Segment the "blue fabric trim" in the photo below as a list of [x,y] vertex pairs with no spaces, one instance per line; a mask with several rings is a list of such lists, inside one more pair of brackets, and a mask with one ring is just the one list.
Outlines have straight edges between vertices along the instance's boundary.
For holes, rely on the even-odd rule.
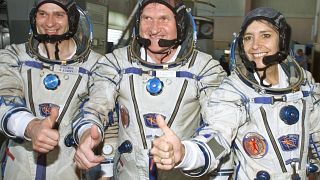
[[308,91],[302,91],[303,95],[303,97],[306,97],[310,95],[310,92]]
[[[44,65],[42,63],[34,61],[25,61],[24,65],[25,64],[27,66],[39,69],[43,69]],[[92,72],[91,72],[86,69],[82,67],[79,67],[79,71],[78,72],[82,74],[88,74],[90,77],[92,74]]]
[[258,97],[254,98],[254,103],[261,104],[273,104],[274,103],[273,98],[274,97]]
[[[2,172],[1,175],[2,173],[1,178],[4,179],[4,176],[5,172],[4,174],[6,167],[8,156],[5,154],[4,154],[1,161],[1,168]],[[4,143],[6,143],[6,146],[8,146],[8,141]]]
[[203,168],[198,174],[201,175],[205,173],[209,167],[210,156],[206,150],[204,144],[203,146],[201,142],[197,142],[198,147],[199,147],[203,154],[205,159],[205,164]]
[[196,76],[196,75],[191,73],[187,71],[177,71],[176,74],[177,77],[184,77],[197,80],[198,81],[204,77],[202,76]]
[[74,128],[73,133],[74,131],[73,136],[76,143],[77,144],[79,144],[78,132],[81,127],[87,124],[90,124],[90,122],[86,121],[85,122],[81,122],[77,124]]
[[203,154],[205,159],[205,163],[202,169],[200,170],[202,171],[196,172],[189,172],[183,171],[187,174],[194,177],[199,177],[203,175],[208,171],[210,162],[211,160],[210,154],[208,152],[205,145],[204,146],[203,142],[198,141],[194,141],[192,142],[196,143],[202,152]]
[[[156,71],[151,70],[149,71],[143,71],[142,69],[134,67],[130,67],[123,70],[118,71],[119,74],[138,74],[136,75],[149,74],[151,76],[156,76]],[[182,77],[187,78],[194,79],[198,81],[204,77],[202,76],[198,76],[190,72],[186,71],[176,71],[176,77]]]
[[89,71],[82,67],[79,67],[79,73],[86,74],[88,74],[90,77],[92,74],[93,73]]
[[238,179],[238,174],[240,169],[241,163],[242,162],[238,161],[239,163],[237,167],[236,166],[235,179],[236,180]]
[[318,149],[317,145],[313,140],[312,135],[310,135],[310,139],[309,142],[311,146],[311,148],[315,150],[316,156],[318,159],[319,161],[320,159],[320,149]]
[[79,108],[82,112],[83,110],[82,111],[83,108],[85,103],[89,101],[89,98],[85,98],[81,103]]
[[43,69],[43,64],[35,61],[25,61],[25,63],[24,64],[30,67],[31,67],[39,69]]
[[35,180],[45,180],[46,178],[46,168],[47,164],[46,159],[46,154],[38,154],[38,156],[36,166],[36,171]]
[[[113,117],[114,113],[113,111],[109,111],[108,116],[108,124],[110,125],[114,123],[114,115]],[[106,127],[107,129],[107,126]]]
[[[0,106],[4,105],[6,106],[21,107],[25,107],[26,105],[24,100],[21,100],[23,99],[17,96],[0,96]],[[6,98],[14,98],[12,99],[6,100]]]
[[32,113],[26,108],[24,107],[15,107],[11,109],[3,116],[3,117],[1,121],[2,122],[2,126],[3,130],[7,136],[8,135],[10,137],[16,137],[15,135],[10,133],[7,127],[8,122],[11,116],[16,113],[19,112],[23,111]]
[[128,68],[127,68],[123,70],[123,74],[129,74],[130,73],[135,74],[142,75],[143,71],[139,68],[132,67]]
[[[285,95],[284,95],[283,95],[281,100],[281,98],[277,99],[272,96],[270,97],[257,97],[253,98],[253,102],[259,104],[272,104],[276,101],[281,101],[285,102],[287,100],[287,96]],[[306,97],[310,95],[310,92],[308,91],[301,91],[303,95],[303,97]]]

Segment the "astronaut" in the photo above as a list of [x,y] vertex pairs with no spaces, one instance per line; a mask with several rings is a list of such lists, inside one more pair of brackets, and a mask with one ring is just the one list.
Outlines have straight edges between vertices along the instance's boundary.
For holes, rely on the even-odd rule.
[[[136,15],[135,34],[129,45],[115,50],[98,61],[97,70],[94,76],[96,87],[104,87],[96,90],[107,103],[106,105],[111,111],[115,106],[119,113],[119,134],[118,141],[119,147],[114,147],[109,141],[105,141],[104,148],[108,147],[110,153],[116,151],[114,161],[114,178],[135,180],[146,179],[189,179],[178,170],[174,170],[166,172],[158,172],[152,159],[149,155],[153,139],[161,135],[161,131],[155,122],[156,115],[161,115],[172,130],[182,139],[189,139],[201,123],[201,117],[202,109],[213,89],[217,88],[226,74],[218,61],[213,59],[211,55],[206,54],[195,49],[195,30],[192,19],[185,6],[180,0],[144,0],[139,2],[139,6]],[[83,168],[90,167],[87,159],[77,159]]]
[[[180,168],[187,174],[191,176],[200,176],[215,169],[221,158],[233,148],[235,153],[236,170],[233,178],[244,180],[252,179],[262,180],[275,179],[288,180],[307,179],[308,174],[318,170],[319,156],[320,119],[319,109],[319,84],[314,82],[311,73],[301,68],[289,54],[289,49],[291,31],[290,27],[281,13],[271,8],[261,7],[250,11],[242,24],[239,34],[231,47],[231,66],[232,72],[211,95],[210,101],[204,111],[203,118],[206,125],[202,127],[197,136],[189,140],[180,141],[166,125],[161,117],[157,116],[157,123],[165,134],[154,141],[152,151],[155,163],[160,164],[159,168],[167,170],[172,168],[169,163],[175,158],[182,162],[175,168]],[[309,148],[311,148],[312,156],[308,156]],[[236,55],[236,47],[238,47],[238,55]]]
[[[89,80],[92,76],[94,65],[101,56],[90,49],[92,37],[92,31],[89,19],[83,11],[77,7],[74,0],[36,0],[30,14],[30,22],[31,30],[28,42],[21,44],[13,44],[0,51],[0,118],[1,122],[0,129],[8,138],[3,150],[5,152],[2,161],[2,175],[4,179],[80,179],[73,158],[75,150],[70,143],[68,134],[72,132],[71,127],[72,121],[78,117],[86,118],[86,109],[82,106],[90,93],[90,87]],[[96,116],[89,121],[103,131],[104,112],[96,112]],[[96,109],[93,104],[90,109]]]

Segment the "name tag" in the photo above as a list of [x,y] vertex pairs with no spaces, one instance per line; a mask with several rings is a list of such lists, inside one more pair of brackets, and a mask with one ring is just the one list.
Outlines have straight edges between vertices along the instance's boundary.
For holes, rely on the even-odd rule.
[[155,71],[156,73],[156,77],[176,77],[176,71],[166,71],[159,70]]
[[53,71],[56,72],[60,72],[70,74],[78,74],[79,72],[79,67],[68,66],[60,65],[54,65],[54,67]]

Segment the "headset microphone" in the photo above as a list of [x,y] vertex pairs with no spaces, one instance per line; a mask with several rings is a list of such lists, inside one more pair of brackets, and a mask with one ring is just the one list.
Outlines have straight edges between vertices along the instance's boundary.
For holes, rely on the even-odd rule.
[[172,40],[160,39],[158,42],[159,46],[162,47],[170,47],[174,46],[178,44],[178,40],[176,39]]
[[263,61],[263,65],[264,64],[267,66],[272,64],[276,64],[280,62],[281,62],[286,59],[287,55],[285,52],[281,51],[278,52],[273,55],[267,56],[264,57],[262,61]]
[[141,45],[145,47],[149,47],[151,45],[151,41],[149,39],[143,38],[142,38],[138,36],[137,39],[137,40]]

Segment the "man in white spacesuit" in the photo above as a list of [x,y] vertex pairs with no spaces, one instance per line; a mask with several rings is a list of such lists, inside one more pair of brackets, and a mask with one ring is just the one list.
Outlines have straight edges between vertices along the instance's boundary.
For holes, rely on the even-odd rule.
[[[146,179],[189,179],[179,171],[158,172],[149,154],[154,138],[162,134],[155,121],[156,115],[161,115],[172,130],[182,139],[190,139],[201,122],[201,114],[212,90],[218,86],[226,74],[218,61],[213,59],[211,55],[206,54],[195,49],[195,37],[192,16],[188,13],[184,4],[179,0],[144,0],[139,2],[139,7],[136,15],[135,34],[129,46],[115,50],[99,60],[94,78],[96,87],[102,88],[97,90],[106,103],[106,105],[111,111],[115,106],[119,113],[119,136],[118,140],[119,148],[114,147],[109,141],[105,142],[104,146],[110,153],[115,152],[114,165],[114,178],[135,180]],[[77,158],[77,164],[82,164],[81,168],[88,168],[91,160]]]
[[[289,54],[291,29],[282,14],[271,8],[262,7],[253,10],[245,18],[236,41],[232,44],[231,51],[232,74],[224,80],[218,89],[214,90],[203,115],[205,125],[198,131],[198,135],[190,140],[181,141],[165,124],[160,116],[156,117],[158,124],[165,134],[154,141],[151,153],[159,169],[167,169],[178,168],[191,176],[200,176],[215,169],[221,158],[232,148],[234,149],[236,166],[233,178],[244,180],[266,180],[270,179],[285,180],[307,179],[308,174],[319,170],[320,127],[319,84],[315,83],[310,73],[301,68]],[[235,58],[236,44],[238,48],[239,57]],[[171,162],[181,162],[175,165]]]
[[[2,160],[2,175],[4,179],[80,179],[79,174],[74,163],[73,156],[75,152],[71,138],[71,125],[74,119],[89,119],[87,124],[97,124],[92,129],[96,141],[101,143],[103,128],[103,122],[106,117],[103,110],[99,112],[92,112],[96,108],[92,103],[90,109],[82,106],[90,93],[91,84],[88,83],[92,75],[92,69],[101,55],[90,50],[92,34],[89,20],[82,10],[77,7],[74,0],[36,0],[30,14],[30,20],[31,30],[28,42],[21,44],[13,44],[0,51],[0,115],[1,123],[0,130],[9,138],[4,147],[4,156]],[[82,129],[83,134],[92,126]],[[89,118],[92,114],[96,116]]]

